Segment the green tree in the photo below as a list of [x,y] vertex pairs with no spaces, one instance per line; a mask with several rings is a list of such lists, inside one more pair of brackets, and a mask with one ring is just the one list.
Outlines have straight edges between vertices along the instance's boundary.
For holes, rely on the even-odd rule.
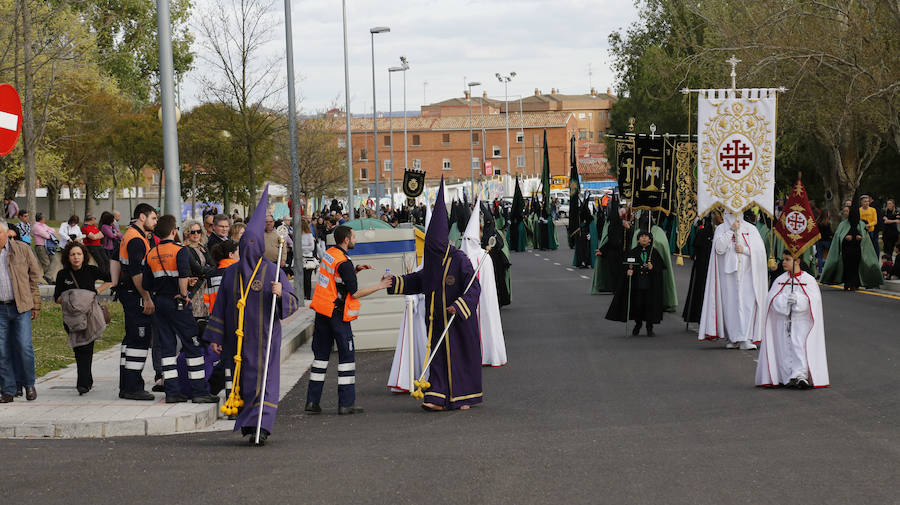
[[[95,34],[99,57],[98,61],[102,68],[116,80],[123,94],[135,103],[148,104],[157,99],[159,86],[158,79],[159,72],[156,3],[154,0],[87,0],[73,3]],[[174,70],[177,84],[192,67],[194,58],[191,48],[193,37],[188,30],[188,22],[191,14],[192,2],[188,0],[170,0],[170,9]]]

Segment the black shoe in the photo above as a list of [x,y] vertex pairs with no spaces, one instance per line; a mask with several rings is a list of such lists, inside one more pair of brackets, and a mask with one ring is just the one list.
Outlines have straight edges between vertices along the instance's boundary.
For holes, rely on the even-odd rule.
[[36,390],[34,386],[25,386],[25,396],[27,401],[32,401],[36,400],[37,396]]
[[312,414],[319,414],[323,411],[318,403],[308,402],[305,407],[304,411],[307,413]]
[[14,401],[14,395],[7,394],[3,394],[1,395],[0,396],[0,403],[10,403]]
[[249,441],[250,446],[264,446],[268,437],[270,434],[266,429],[262,428],[260,429],[259,438],[259,443],[256,442],[256,431],[251,428],[251,431]]
[[655,337],[655,334],[652,327],[648,325],[647,328],[647,337]]
[[219,397],[215,395],[209,394],[205,394],[207,395],[194,396],[191,401],[194,403],[219,403]]
[[17,386],[17,391],[16,389],[15,397],[20,397],[24,396],[24,386]]
[[364,412],[363,408],[355,406],[350,406],[348,407],[339,407],[338,412],[339,415],[345,415],[360,414]]
[[635,336],[637,336],[640,332],[642,325],[643,324],[636,324],[632,331],[632,335]]
[[83,386],[77,386],[76,389],[79,394],[79,395],[83,395],[89,391],[91,389],[90,388]]
[[796,388],[798,385],[798,379],[796,378],[791,378],[787,384],[786,383],[785,387],[790,388]]
[[120,391],[119,398],[132,400],[147,401],[155,401],[155,397],[152,393],[142,390],[133,392],[126,392]]
[[795,386],[799,389],[804,390],[812,388],[810,384],[806,379],[802,379],[802,378],[797,380],[797,385]]
[[165,392],[165,388],[164,384],[154,384],[154,386],[152,386],[151,391],[156,392]]
[[169,396],[167,395],[165,399],[165,403],[169,404],[174,403],[183,403],[188,401],[189,400],[186,396],[180,395],[175,395]]

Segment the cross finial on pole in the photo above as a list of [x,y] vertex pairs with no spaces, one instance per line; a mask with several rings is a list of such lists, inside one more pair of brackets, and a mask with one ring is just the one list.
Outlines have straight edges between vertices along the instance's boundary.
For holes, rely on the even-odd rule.
[[733,90],[736,89],[736,68],[737,64],[743,60],[737,59],[735,55],[732,55],[730,59],[725,61],[731,65],[731,75],[730,73],[731,81],[731,87]]

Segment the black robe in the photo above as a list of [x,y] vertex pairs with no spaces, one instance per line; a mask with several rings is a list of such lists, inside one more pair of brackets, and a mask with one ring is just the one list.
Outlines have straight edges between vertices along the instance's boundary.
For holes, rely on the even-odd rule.
[[593,220],[593,216],[589,208],[589,201],[585,199],[579,209],[580,215],[578,231],[572,230],[574,233],[573,237],[575,253],[575,266],[581,268],[592,267],[592,257],[595,252],[591,250],[590,243],[591,224]]
[[[635,259],[639,264],[634,266],[634,273],[629,282],[629,278],[625,273],[629,267],[622,264],[623,277],[606,314],[606,319],[615,321],[626,322],[626,310],[630,309],[627,319],[654,324],[658,323],[662,320],[663,310],[663,272],[666,267],[662,257],[650,244],[645,248],[640,246],[636,247],[629,252],[627,257]],[[642,252],[644,257],[652,262],[653,270],[647,270],[645,266],[647,262],[642,260]],[[628,302],[629,284],[631,295],[630,307],[627,307]]]
[[700,322],[709,262],[713,244],[713,238],[715,227],[710,223],[704,223],[695,235],[693,246],[693,263],[690,280],[683,313],[684,322]]

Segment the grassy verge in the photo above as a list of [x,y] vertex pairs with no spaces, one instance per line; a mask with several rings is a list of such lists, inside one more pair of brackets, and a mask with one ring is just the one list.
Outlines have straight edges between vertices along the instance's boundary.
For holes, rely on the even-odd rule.
[[[67,344],[67,334],[63,328],[61,307],[57,304],[44,300],[37,320],[32,322],[32,331],[35,356],[36,377],[40,377],[51,371],[63,368],[74,362],[74,357],[71,349]],[[102,338],[96,341],[94,349],[95,353],[121,343],[124,336],[124,318],[121,304],[114,302],[108,304],[111,315],[111,322],[107,327]]]

